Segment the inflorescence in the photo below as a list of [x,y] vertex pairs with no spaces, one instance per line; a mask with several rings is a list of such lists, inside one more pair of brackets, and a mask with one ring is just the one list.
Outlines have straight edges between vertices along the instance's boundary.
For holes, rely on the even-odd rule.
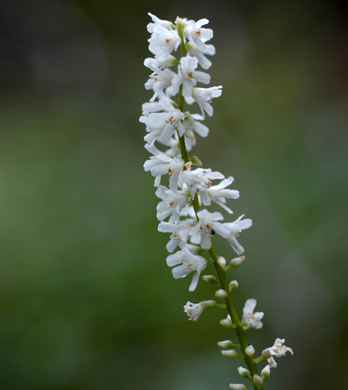
[[[187,302],[183,309],[190,320],[197,321],[204,310],[209,307],[218,307],[227,310],[227,317],[219,321],[223,327],[234,328],[239,344],[226,340],[218,342],[222,355],[231,359],[244,359],[246,367],[238,367],[238,373],[251,381],[254,389],[263,389],[263,382],[277,365],[275,358],[283,356],[288,352],[293,353],[292,349],[284,345],[285,340],[277,338],[273,346],[265,349],[258,358],[254,358],[255,348],[247,342],[246,330],[250,328],[261,329],[264,312],[255,312],[256,299],[249,299],[245,302],[241,321],[234,305],[232,296],[239,285],[236,279],[228,282],[226,274],[228,270],[239,267],[245,261],[244,249],[237,239],[241,232],[252,226],[252,220],[243,215],[231,222],[224,222],[224,215],[219,212],[211,212],[206,209],[214,203],[230,215],[233,211],[226,205],[228,199],[239,199],[239,191],[227,188],[235,181],[231,176],[226,178],[222,173],[203,168],[199,158],[188,154],[196,144],[196,136],[207,137],[209,130],[202,122],[206,115],[213,116],[212,100],[222,95],[222,86],[204,88],[198,87],[198,83],[210,84],[210,77],[208,73],[198,70],[198,66],[205,70],[210,69],[211,63],[208,57],[215,54],[215,46],[207,43],[213,36],[212,29],[203,27],[209,22],[206,18],[195,21],[177,17],[175,23],[160,19],[149,13],[152,20],[146,28],[151,35],[149,42],[149,50],[155,56],[144,60],[144,65],[152,71],[145,88],[154,92],[149,102],[143,104],[139,121],[146,125],[145,148],[152,155],[144,164],[145,171],[150,171],[155,180],[156,195],[160,200],[157,206],[158,231],[171,234],[166,247],[169,253],[167,263],[175,279],[183,278],[192,273],[189,292],[196,289],[202,273],[211,262],[215,268],[216,276],[208,274],[201,276],[204,282],[220,285],[215,294],[216,298],[224,300],[225,304],[217,304],[215,300],[208,300],[197,303]],[[215,234],[227,240],[237,256],[228,263],[224,257],[218,256],[213,240]],[[184,110],[184,103],[190,106],[197,103],[200,113],[194,113]],[[245,384],[230,384],[230,388],[236,390],[246,389]],[[259,373],[257,364],[267,359],[267,364]],[[166,185],[161,184],[162,176],[166,178]],[[174,55],[176,51],[180,52],[179,59]]]

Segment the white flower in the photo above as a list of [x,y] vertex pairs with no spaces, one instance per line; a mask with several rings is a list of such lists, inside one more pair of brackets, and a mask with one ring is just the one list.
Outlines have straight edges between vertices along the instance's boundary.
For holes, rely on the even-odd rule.
[[192,198],[194,198],[196,192],[199,191],[202,193],[212,186],[211,180],[222,179],[224,178],[223,174],[219,172],[214,172],[210,169],[198,168],[194,170],[186,170],[182,172],[181,178],[184,183],[188,186]]
[[180,38],[177,31],[173,29],[169,29],[164,27],[160,24],[154,24],[152,31],[152,35],[149,40],[149,50],[157,57],[159,61],[165,60],[172,52],[172,51],[177,49],[180,43]]
[[186,56],[181,58],[180,62],[179,71],[178,75],[173,79],[172,84],[172,88],[168,92],[173,95],[177,94],[179,90],[179,87],[182,83],[183,87],[182,92],[184,97],[191,97],[193,87],[198,83],[196,82],[201,82],[205,84],[209,84],[210,80],[210,75],[206,73],[200,71],[196,71],[198,64],[198,59],[190,56]]
[[222,223],[216,222],[212,225],[215,232],[227,240],[238,255],[242,255],[244,253],[244,249],[238,242],[236,237],[238,237],[239,233],[243,230],[247,229],[252,226],[252,219],[242,219],[245,215],[241,215],[236,221],[229,223]]
[[163,69],[164,68],[168,68],[178,64],[178,60],[173,55],[169,55],[169,56],[161,60],[155,57],[156,58],[150,57],[145,59],[144,62],[144,66],[145,66],[150,69],[154,72],[158,72],[158,71]]
[[164,186],[159,186],[156,192],[156,196],[163,200],[157,204],[157,217],[159,221],[161,221],[170,216],[169,222],[175,223],[179,222],[181,210],[184,208],[188,200],[188,191],[184,190],[173,191]]
[[184,312],[188,315],[189,319],[190,320],[194,321],[198,321],[199,318],[202,313],[206,307],[211,307],[216,305],[216,302],[212,300],[207,300],[209,301],[203,301],[197,304],[188,301],[184,307]]
[[156,25],[159,25],[165,28],[170,29],[171,29],[172,25],[172,22],[166,20],[162,20],[157,17],[149,12],[148,13],[148,14],[151,18],[153,22],[148,24],[147,27],[148,32],[153,33],[154,29]]
[[204,206],[210,206],[212,200],[214,202],[231,214],[232,214],[232,210],[225,205],[227,199],[239,199],[239,191],[235,190],[227,189],[225,188],[230,185],[234,180],[231,176],[221,181],[218,185],[210,186],[207,191],[201,192],[201,199]]
[[211,249],[211,237],[214,233],[212,226],[215,221],[223,220],[223,216],[218,212],[211,213],[204,209],[197,213],[199,220],[196,225],[192,228],[191,235],[191,242],[195,244],[199,244],[203,249]]
[[272,357],[274,356],[278,358],[286,355],[287,352],[289,352],[293,355],[293,349],[284,345],[285,341],[285,339],[276,338],[275,342],[274,342],[273,346],[266,349],[262,352],[263,355],[267,357]]
[[193,131],[202,137],[207,137],[207,136],[209,132],[209,128],[198,121],[200,121],[204,119],[201,115],[197,114],[195,114],[185,113],[185,117],[183,123],[184,126],[186,130],[191,130]]
[[196,304],[188,301],[184,307],[184,312],[188,314],[189,320],[195,321],[199,321],[198,320],[205,307],[200,303]]
[[169,89],[172,84],[172,80],[177,76],[174,72],[169,69],[164,69],[162,70],[158,69],[157,71],[151,74],[148,80],[145,84],[145,90],[153,90],[154,94],[150,100],[152,103],[156,98],[160,98],[165,96],[164,90],[166,90],[166,93],[169,94]]
[[275,368],[277,367],[277,363],[275,359],[272,357],[268,358],[267,360],[269,364],[270,369],[271,368]]
[[173,107],[172,111],[160,112],[153,112],[148,115],[144,115],[139,118],[139,122],[146,124],[146,130],[148,133],[144,138],[146,142],[150,144],[154,142],[155,140],[163,144],[168,146],[172,137],[176,131],[177,128],[181,136],[184,133],[185,129],[182,122],[185,116],[183,112]]
[[165,222],[161,222],[158,226],[158,231],[166,233],[172,233],[169,241],[166,246],[168,252],[172,253],[178,246],[183,247],[187,242],[191,234],[192,228],[194,224],[194,220],[191,218],[187,218],[177,223]]
[[215,86],[217,87],[203,88],[194,87],[192,93],[192,98],[186,98],[186,103],[191,104],[195,101],[199,106],[201,110],[202,115],[205,119],[204,111],[210,116],[212,116],[214,111],[211,105],[212,99],[221,96],[222,92],[222,86]]
[[265,313],[261,312],[254,312],[255,306],[256,308],[256,303],[257,303],[255,299],[248,299],[245,303],[243,310],[243,312],[242,323],[250,328],[260,329],[263,325],[261,321]]
[[173,107],[173,102],[170,98],[166,96],[162,96],[157,102],[147,102],[142,105],[142,111],[143,115],[147,116],[148,115],[155,112],[168,111],[175,109],[174,105]]
[[186,247],[167,257],[167,265],[171,267],[175,266],[172,270],[173,278],[177,279],[186,277],[190,272],[195,272],[193,276],[192,281],[189,287],[189,291],[193,291],[196,289],[201,272],[205,269],[207,265],[207,261],[204,257],[194,254]]
[[184,161],[180,158],[176,157],[172,158],[164,153],[159,151],[154,145],[145,145],[145,147],[149,152],[154,154],[144,164],[144,171],[150,171],[155,178],[155,185],[157,188],[160,184],[161,176],[167,174],[169,175],[169,187],[172,191],[177,189],[180,172],[182,171],[184,165]]
[[210,60],[205,56],[205,54],[210,55],[215,55],[215,48],[214,46],[210,44],[205,46],[204,50],[202,50],[192,41],[188,43],[187,42],[186,46],[188,53],[192,56],[196,57],[198,60],[199,65],[204,69],[209,69],[212,64]]
[[213,38],[213,30],[209,28],[202,28],[202,26],[208,24],[209,20],[204,18],[197,21],[190,20],[185,23],[184,33],[190,41],[195,43],[200,50],[205,51],[206,49],[206,42]]

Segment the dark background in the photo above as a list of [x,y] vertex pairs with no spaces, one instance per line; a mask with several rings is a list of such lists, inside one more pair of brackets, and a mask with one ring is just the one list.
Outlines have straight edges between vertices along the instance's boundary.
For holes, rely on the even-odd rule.
[[[222,315],[216,311],[205,312],[198,323],[188,322],[182,308],[188,299],[194,302],[211,298],[212,289],[201,284],[194,294],[187,291],[189,280],[174,281],[165,262],[167,236],[157,232],[153,179],[141,168],[148,155],[143,148],[144,127],[138,122],[142,104],[152,96],[142,87],[150,72],[142,66],[147,55],[147,11],[172,21],[178,16],[196,19],[207,17],[215,33],[213,42],[217,50],[211,70],[212,85],[223,84],[223,96],[214,102],[215,116],[206,122],[211,131],[208,139],[200,139],[195,150],[206,166],[237,178],[234,187],[241,191],[241,199],[231,204],[236,216],[244,213],[255,221],[252,229],[242,235],[241,242],[246,248],[247,260],[234,276],[240,281],[239,308],[247,297],[257,297],[259,310],[266,311],[263,331],[250,331],[250,339],[259,350],[272,344],[275,337],[284,337],[296,355],[281,359],[265,388],[269,390],[316,389],[342,389],[347,387],[347,242],[348,14],[346,1],[261,1],[251,0],[196,2],[190,1],[144,2],[36,0],[3,0],[0,4],[0,94],[1,103],[0,152],[0,390],[86,390],[121,389],[144,390],[226,390],[228,383],[239,381],[235,368],[239,364],[222,358],[215,343],[231,336],[217,324]],[[226,257],[233,256],[229,248],[221,242],[217,243]]]

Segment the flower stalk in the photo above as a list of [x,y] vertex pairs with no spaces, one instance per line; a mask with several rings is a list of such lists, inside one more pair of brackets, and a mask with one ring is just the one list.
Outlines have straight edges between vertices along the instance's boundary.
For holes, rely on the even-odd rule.
[[[203,274],[202,279],[208,283],[218,283],[219,287],[215,293],[215,298],[223,299],[224,304],[219,304],[212,300],[208,300],[197,303],[187,302],[184,309],[190,320],[197,321],[206,308],[218,307],[227,311],[227,318],[220,320],[220,325],[233,329],[240,344],[235,344],[229,340],[219,342],[222,356],[232,359],[243,359],[247,368],[241,367],[237,369],[240,376],[249,381],[255,390],[264,390],[263,382],[277,365],[274,357],[282,357],[288,352],[293,353],[292,349],[284,345],[285,339],[276,339],[273,346],[265,349],[259,358],[254,359],[255,349],[248,341],[247,332],[249,328],[262,329],[263,312],[254,312],[256,302],[254,298],[246,300],[241,321],[232,295],[239,285],[237,280],[229,281],[226,273],[229,269],[238,267],[245,261],[244,250],[237,238],[242,231],[251,227],[252,221],[241,216],[233,222],[223,222],[224,216],[218,212],[210,212],[205,208],[214,202],[231,215],[232,211],[226,204],[227,199],[237,199],[240,192],[226,188],[235,180],[211,169],[192,168],[195,162],[200,160],[196,157],[190,157],[189,153],[196,143],[196,135],[207,137],[209,129],[200,122],[205,119],[205,114],[213,116],[212,99],[220,96],[222,87],[200,88],[196,86],[198,82],[206,84],[210,83],[210,77],[207,73],[197,70],[198,64],[204,69],[211,67],[211,62],[205,55],[215,55],[215,47],[207,43],[213,36],[213,30],[202,27],[208,23],[207,18],[196,21],[178,18],[174,24],[149,14],[153,21],[146,26],[151,35],[149,49],[154,54],[154,58],[147,58],[144,63],[153,72],[145,85],[145,89],[152,89],[154,94],[149,103],[143,104],[143,114],[139,120],[146,125],[145,148],[153,155],[144,164],[145,171],[150,171],[155,178],[156,194],[161,200],[157,207],[157,217],[160,222],[158,228],[160,232],[171,233],[167,248],[170,254],[167,258],[167,264],[172,268],[173,278],[182,278],[193,272],[189,291],[194,291],[197,287],[200,276],[210,263],[214,266],[216,276]],[[215,233],[227,240],[238,256],[230,261],[228,266],[225,258],[218,255],[214,242]],[[184,111],[185,102],[190,105],[196,102],[202,114],[193,114]],[[230,389],[246,389],[245,384],[230,384]],[[259,374],[258,364],[266,358],[268,363]],[[168,175],[168,187],[161,185],[161,177]],[[172,54],[180,47],[181,58],[176,58]],[[177,73],[169,69],[177,64]],[[177,103],[171,98],[178,94]],[[214,180],[221,180],[219,184],[213,185]]]

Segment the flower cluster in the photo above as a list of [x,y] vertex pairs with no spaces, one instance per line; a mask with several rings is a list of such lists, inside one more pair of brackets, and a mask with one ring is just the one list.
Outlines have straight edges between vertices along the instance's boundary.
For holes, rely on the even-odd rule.
[[[221,273],[240,266],[245,259],[243,246],[238,241],[239,234],[252,226],[252,220],[241,216],[231,222],[224,222],[224,216],[221,212],[208,210],[208,206],[216,205],[229,214],[233,212],[227,204],[227,200],[239,198],[239,191],[228,187],[234,182],[233,177],[226,177],[221,173],[203,167],[199,157],[187,155],[196,144],[197,135],[206,138],[210,130],[202,122],[206,115],[213,116],[212,100],[222,95],[222,86],[200,87],[200,83],[207,85],[210,81],[210,75],[204,71],[210,68],[211,62],[208,57],[215,54],[214,46],[208,43],[213,36],[212,29],[204,27],[208,22],[207,18],[196,21],[181,18],[177,18],[175,23],[161,19],[149,13],[152,20],[147,27],[149,34],[149,50],[155,56],[145,59],[144,65],[152,71],[144,87],[153,92],[151,99],[142,105],[142,114],[138,120],[146,126],[145,148],[151,155],[144,165],[145,171],[149,171],[154,178],[157,196],[160,200],[157,206],[158,231],[171,234],[166,247],[168,251],[167,264],[171,268],[174,279],[184,278],[193,273],[189,291],[195,291],[201,275],[211,260],[217,271],[220,287],[215,293],[215,297],[225,300],[226,305],[218,305],[213,299],[197,303],[187,302],[184,309],[190,320],[197,321],[206,307],[220,307],[227,308],[227,317],[219,322],[222,326],[230,328],[239,328],[238,337],[249,328],[261,329],[264,312],[254,312],[256,305],[256,299],[248,299],[245,304],[241,322],[232,306],[232,292],[240,286],[235,279],[228,284],[225,276],[221,278]],[[242,336],[240,346],[228,340],[217,344],[222,348],[222,355],[231,359],[244,358],[248,368],[239,367],[237,372],[253,381],[254,388],[261,389],[263,381],[270,373],[270,368],[276,367],[274,357],[280,357],[292,349],[283,346],[284,340],[277,339],[274,346],[266,349],[260,357],[259,361],[267,359],[268,363],[259,376],[253,356],[255,352],[254,346],[246,344],[246,337]],[[227,263],[226,259],[217,255],[212,239],[215,234],[227,241],[238,256]],[[214,275],[203,275],[202,279],[209,283],[219,283]],[[197,112],[184,111],[184,103],[195,108]],[[230,385],[234,389],[244,389],[245,385]],[[242,350],[239,354],[232,346]]]
[[[207,73],[197,70],[198,65],[207,70],[212,64],[206,56],[215,54],[214,46],[206,43],[213,37],[213,30],[204,27],[208,22],[207,18],[196,21],[178,18],[174,24],[149,14],[153,22],[148,24],[148,30],[151,34],[149,41],[149,49],[155,57],[145,59],[144,63],[152,72],[144,88],[153,90],[153,95],[149,102],[143,104],[140,121],[146,125],[145,147],[152,155],[144,164],[145,171],[150,171],[155,178],[156,194],[160,201],[157,207],[157,217],[160,222],[157,230],[171,234],[166,249],[171,253],[178,249],[175,253],[168,256],[167,264],[172,267],[173,278],[182,278],[194,271],[194,275],[189,290],[193,291],[196,287],[201,273],[206,267],[206,259],[199,254],[201,248],[207,250],[211,248],[211,236],[216,233],[227,240],[239,256],[245,251],[236,238],[241,231],[251,227],[252,221],[241,216],[233,222],[223,223],[224,216],[218,212],[211,212],[203,208],[214,203],[231,214],[232,210],[226,204],[227,199],[238,199],[239,191],[227,188],[234,181],[232,177],[225,178],[222,173],[199,167],[193,168],[196,162],[184,155],[181,144],[185,144],[185,150],[189,152],[196,143],[196,134],[205,138],[210,130],[201,122],[207,113],[210,117],[213,113],[212,99],[221,96],[222,86],[206,88],[197,87],[198,83],[208,84],[211,78]],[[201,113],[193,113],[183,110],[183,103],[172,98],[178,94],[189,104],[197,103]],[[173,56],[180,45],[184,55],[179,59]],[[167,185],[161,184],[162,176],[168,176]],[[199,210],[194,208],[195,201],[199,206]],[[176,73],[172,68],[177,66]]]

